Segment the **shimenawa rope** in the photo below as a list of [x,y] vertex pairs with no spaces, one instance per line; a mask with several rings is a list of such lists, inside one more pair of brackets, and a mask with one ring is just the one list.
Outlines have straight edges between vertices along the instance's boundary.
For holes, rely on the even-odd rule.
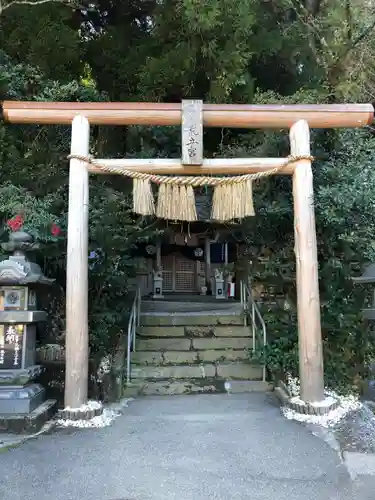
[[[156,215],[161,218],[174,220],[195,221],[197,217],[194,192],[193,187],[210,186],[214,188],[211,218],[215,220],[224,221],[255,215],[253,206],[252,187],[253,181],[276,174],[290,164],[302,160],[314,161],[311,155],[291,155],[286,158],[284,163],[272,169],[251,174],[246,174],[228,177],[196,176],[175,176],[157,175],[139,172],[118,167],[114,167],[100,164],[93,157],[76,154],[69,154],[68,159],[76,159],[90,164],[105,172],[122,175],[133,179],[133,206],[134,212],[144,215]],[[158,202],[156,211],[151,183],[160,185],[158,196]]]

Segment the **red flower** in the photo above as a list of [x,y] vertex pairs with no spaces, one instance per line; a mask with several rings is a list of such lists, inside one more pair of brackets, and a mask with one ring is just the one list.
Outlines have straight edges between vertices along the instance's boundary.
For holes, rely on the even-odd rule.
[[7,226],[14,232],[18,231],[22,228],[23,224],[24,221],[22,216],[21,215],[17,215],[16,217],[7,221]]
[[61,230],[59,226],[57,226],[54,222],[51,227],[51,234],[55,237],[59,236],[61,234]]

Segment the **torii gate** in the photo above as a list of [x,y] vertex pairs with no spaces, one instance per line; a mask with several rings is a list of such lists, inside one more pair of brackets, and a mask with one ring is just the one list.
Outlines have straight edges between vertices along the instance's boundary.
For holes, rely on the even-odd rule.
[[55,124],[72,125],[69,188],[66,303],[66,364],[65,407],[78,408],[87,402],[88,365],[88,210],[89,172],[104,173],[102,169],[84,160],[89,154],[90,125],[134,125],[159,126],[183,124],[183,138],[188,121],[193,119],[200,134],[204,126],[215,127],[290,129],[291,156],[301,158],[286,164],[285,158],[262,158],[202,159],[202,144],[192,156],[186,153],[187,143],[183,144],[182,160],[169,159],[141,160],[96,160],[97,164],[121,170],[153,174],[174,175],[191,175],[244,174],[264,172],[293,175],[294,224],[296,267],[299,348],[299,363],[302,400],[306,402],[324,401],[324,382],[315,219],[313,200],[313,180],[310,153],[310,128],[351,128],[365,126],[372,123],[374,116],[373,106],[369,104],[323,105],[237,105],[203,104],[199,101],[188,102],[195,110],[189,118],[188,107],[183,104],[140,103],[14,102],[5,100],[1,105],[5,122],[21,124]]

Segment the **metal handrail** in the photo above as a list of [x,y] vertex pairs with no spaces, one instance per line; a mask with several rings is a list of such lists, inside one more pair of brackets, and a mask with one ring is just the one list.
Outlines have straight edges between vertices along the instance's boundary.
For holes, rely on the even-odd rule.
[[139,287],[137,289],[133,303],[128,324],[127,349],[127,373],[126,380],[129,385],[131,378],[131,353],[135,351],[135,344],[136,338],[137,328],[140,324],[141,298],[141,291]]
[[[264,347],[267,342],[267,332],[265,323],[258,307],[253,297],[251,288],[250,283],[246,283],[242,281],[240,283],[240,292],[241,304],[243,309],[244,315],[244,325],[247,326],[248,315],[250,315],[251,322],[252,326],[253,352],[256,350],[257,332],[259,325],[257,324],[257,320],[259,321],[262,334],[262,342]],[[265,383],[266,375],[266,369],[263,365],[263,380]]]

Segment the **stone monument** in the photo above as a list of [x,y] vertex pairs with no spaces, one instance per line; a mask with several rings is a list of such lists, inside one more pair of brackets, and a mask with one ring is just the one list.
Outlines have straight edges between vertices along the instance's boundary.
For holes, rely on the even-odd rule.
[[225,279],[224,281],[223,271],[218,270],[220,269],[215,269],[214,273],[215,283],[215,298],[218,299],[224,299],[226,298],[225,294],[224,283]]
[[46,400],[45,389],[39,384],[34,382],[36,378],[41,372],[42,367],[35,364],[36,354],[36,333],[37,323],[45,321],[47,317],[46,313],[37,309],[37,293],[40,286],[53,284],[54,280],[45,277],[39,265],[28,260],[25,253],[34,250],[38,247],[30,235],[22,231],[18,231],[10,234],[9,242],[2,244],[3,250],[14,253],[9,258],[0,262],[0,431],[22,433],[36,433],[53,414],[56,406],[55,400]]

